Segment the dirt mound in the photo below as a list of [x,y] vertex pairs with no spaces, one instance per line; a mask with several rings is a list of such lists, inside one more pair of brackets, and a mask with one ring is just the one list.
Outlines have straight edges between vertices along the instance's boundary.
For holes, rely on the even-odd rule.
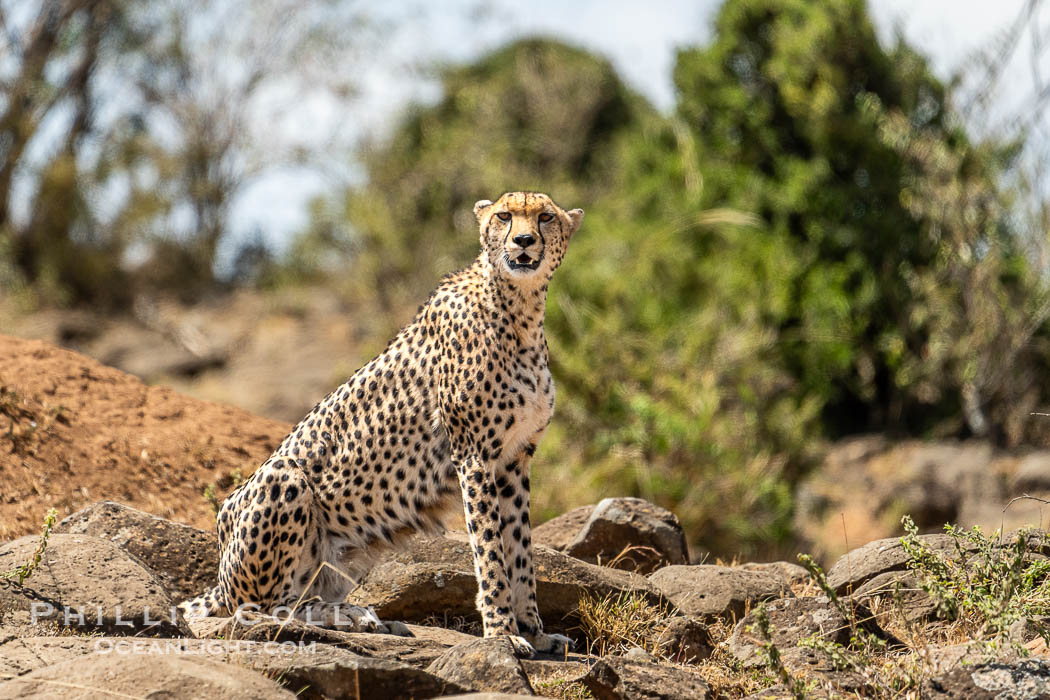
[[89,503],[109,498],[158,515],[211,530],[214,522],[212,506],[203,494],[212,484],[220,501],[239,477],[247,476],[270,454],[291,427],[287,424],[253,415],[235,407],[188,398],[164,387],[149,387],[136,378],[84,356],[41,342],[0,335],[0,484],[4,484],[0,508],[0,541],[39,531],[47,508],[56,507],[61,518]]

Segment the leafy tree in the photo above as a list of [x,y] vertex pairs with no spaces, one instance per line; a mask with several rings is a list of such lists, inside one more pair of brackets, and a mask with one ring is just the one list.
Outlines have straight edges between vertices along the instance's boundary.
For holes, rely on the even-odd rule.
[[[705,185],[703,201],[740,208],[762,217],[763,235],[783,238],[797,263],[791,278],[790,306],[778,325],[783,354],[802,391],[820,400],[823,427],[832,436],[863,430],[991,435],[1017,442],[1017,413],[1000,402],[1031,407],[1034,396],[1022,402],[1017,390],[1002,392],[996,344],[976,341],[974,334],[1011,338],[1022,348],[1040,323],[1040,294],[1019,253],[1008,215],[1009,195],[999,184],[1020,144],[973,143],[952,110],[947,89],[932,76],[925,60],[901,42],[887,52],[879,45],[862,0],[730,0],[719,13],[713,45],[681,53],[674,75],[680,92],[678,114],[694,136]],[[989,411],[1001,417],[995,425],[983,416]],[[1020,302],[1033,294],[1036,306]]]

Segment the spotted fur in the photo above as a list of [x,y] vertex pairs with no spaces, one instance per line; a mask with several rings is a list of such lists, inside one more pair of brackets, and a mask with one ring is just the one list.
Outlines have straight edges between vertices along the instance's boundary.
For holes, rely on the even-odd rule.
[[529,514],[529,463],[553,413],[554,393],[543,326],[547,286],[584,214],[580,209],[564,211],[545,194],[516,192],[474,206],[480,229],[481,253],[469,267],[446,277],[386,349],[317,405],[258,470],[226,499],[217,517],[220,560],[218,587],[179,606],[190,619],[253,604],[266,613],[286,605],[299,617],[327,625],[350,625],[353,629],[404,632],[404,625],[380,623],[372,611],[341,602],[372,561],[373,552],[407,532],[440,530],[439,512],[462,497],[479,589],[476,601],[486,636],[509,635],[520,652],[563,650],[570,642],[563,636],[545,634],[537,608]]

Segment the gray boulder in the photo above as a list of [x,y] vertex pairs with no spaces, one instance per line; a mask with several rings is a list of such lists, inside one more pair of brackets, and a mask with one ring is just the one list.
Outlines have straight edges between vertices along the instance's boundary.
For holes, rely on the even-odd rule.
[[[909,559],[901,543],[900,538],[887,538],[871,542],[840,557],[827,573],[828,584],[840,594],[858,590],[866,582],[885,572],[906,570]],[[919,540],[932,550],[954,552],[955,546],[954,540],[945,534],[919,535]]]
[[564,551],[574,539],[589,519],[595,507],[594,505],[585,505],[569,511],[533,528],[532,533],[532,539],[534,543],[541,544],[558,551]]
[[[420,622],[431,618],[438,612],[451,617],[477,618],[475,599],[477,588],[469,542],[448,537],[416,537],[408,549],[373,568],[348,598],[353,604],[373,606],[380,619]],[[540,612],[547,630],[563,631],[573,626],[581,599],[586,595],[603,596],[637,591],[657,605],[665,602],[654,586],[638,574],[591,565],[542,546],[536,546],[534,563],[537,580],[537,598]]]
[[698,672],[681,667],[631,661],[618,657],[605,657],[593,665],[582,681],[596,700],[678,700],[685,698],[700,700],[712,697],[710,687]]
[[201,593],[214,586],[217,581],[218,547],[216,534],[164,519],[112,501],[101,501],[93,504],[67,517],[56,525],[54,532],[59,533],[90,535],[111,541],[143,562],[159,579],[170,596],[178,602]]
[[8,641],[0,646],[0,671],[13,676],[36,673],[40,669],[66,664],[78,659],[127,659],[137,665],[141,659],[156,660],[162,667],[169,658],[185,658],[209,662],[220,661],[241,670],[248,669],[273,678],[278,677],[301,698],[354,697],[430,697],[464,691],[466,687],[389,658],[370,658],[333,645],[303,640],[272,640],[260,641],[240,640],[149,639],[118,637],[39,637]]
[[1006,698],[1014,700],[1025,700],[1050,697],[1050,663],[1046,659],[1039,658],[1020,661],[991,663],[976,665],[963,664],[944,674],[928,679],[921,689],[922,697],[932,700],[954,698],[972,700],[988,700]]
[[[770,625],[770,635],[774,644],[783,652],[796,647],[801,639],[815,635],[827,641],[845,644],[849,641],[850,630],[847,622],[827,597],[815,597],[789,598],[772,601],[765,606]],[[755,627],[756,623],[755,613],[751,612],[736,624],[728,643],[728,651],[746,668],[754,668],[766,665],[767,659],[761,648],[765,641]]]
[[928,594],[921,588],[918,580],[914,574],[908,571],[889,571],[877,575],[855,589],[852,599],[853,603],[865,611],[864,615],[869,616],[887,636],[903,639],[909,638],[912,630],[919,629],[936,616],[936,604]]
[[239,700],[293,699],[295,695],[273,681],[250,669],[203,658],[178,655],[126,655],[93,653],[41,668],[30,673],[0,683],[0,698],[28,698],[76,700],[92,700],[103,697],[161,698],[175,700],[209,697]]
[[534,691],[520,660],[516,657],[513,646],[507,637],[495,637],[476,640],[450,648],[427,668],[428,672],[448,681],[473,690],[527,695],[534,695]]
[[336,630],[310,625],[295,619],[279,622],[262,615],[245,614],[240,618],[206,618],[191,623],[192,630],[198,638],[281,643],[315,643],[337,646],[360,656],[398,661],[419,668],[425,668],[452,646],[472,641],[478,638],[451,630],[411,625],[412,637]]
[[784,579],[763,572],[751,571],[737,567],[728,567],[712,565],[699,565],[685,566],[680,565],[665,567],[656,571],[647,578],[684,614],[698,617],[706,621],[719,617],[742,617],[748,607],[761,601],[784,596],[794,596]]
[[[5,610],[4,627],[19,627],[26,635],[39,635],[44,628],[71,628],[84,634],[100,631],[115,635],[192,636],[182,617],[174,608],[175,603],[155,576],[137,559],[110,541],[84,535],[52,534],[36,568],[21,586],[13,579],[0,579],[0,609]],[[0,571],[9,571],[32,560],[40,542],[39,536],[27,536],[0,546]]]
[[608,498],[597,504],[587,520],[563,551],[580,560],[646,574],[666,565],[685,564],[689,561],[685,535],[677,516],[665,509],[638,498]]
[[714,643],[707,626],[695,617],[671,617],[658,631],[653,646],[660,655],[670,659],[676,663],[697,663],[710,657],[714,650]]

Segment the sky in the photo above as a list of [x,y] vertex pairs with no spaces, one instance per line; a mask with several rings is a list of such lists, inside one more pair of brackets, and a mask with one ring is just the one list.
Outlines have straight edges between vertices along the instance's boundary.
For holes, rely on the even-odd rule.
[[[360,92],[353,115],[326,108],[322,103],[304,104],[303,109],[288,115],[287,129],[302,134],[349,128],[365,137],[381,138],[396,121],[397,114],[411,101],[433,102],[441,95],[436,78],[423,67],[432,62],[468,62],[515,38],[532,35],[553,36],[605,55],[629,85],[665,111],[673,106],[674,96],[671,75],[677,49],[708,42],[711,22],[721,0],[651,0],[645,4],[602,0],[534,0],[525,13],[520,4],[502,0],[447,0],[441,3],[388,2],[375,18],[390,27],[382,43],[362,57],[355,69]],[[1018,16],[1026,0],[870,0],[870,11],[881,39],[890,44],[898,32],[930,58],[936,73],[946,78],[977,50],[986,46]],[[320,175],[300,169],[275,172],[251,182],[238,198],[233,209],[234,241],[248,229],[262,232],[266,241],[279,250],[306,224],[306,203],[327,185]],[[1013,66],[999,87],[1005,104],[1031,93],[1031,72],[1025,65]]]

